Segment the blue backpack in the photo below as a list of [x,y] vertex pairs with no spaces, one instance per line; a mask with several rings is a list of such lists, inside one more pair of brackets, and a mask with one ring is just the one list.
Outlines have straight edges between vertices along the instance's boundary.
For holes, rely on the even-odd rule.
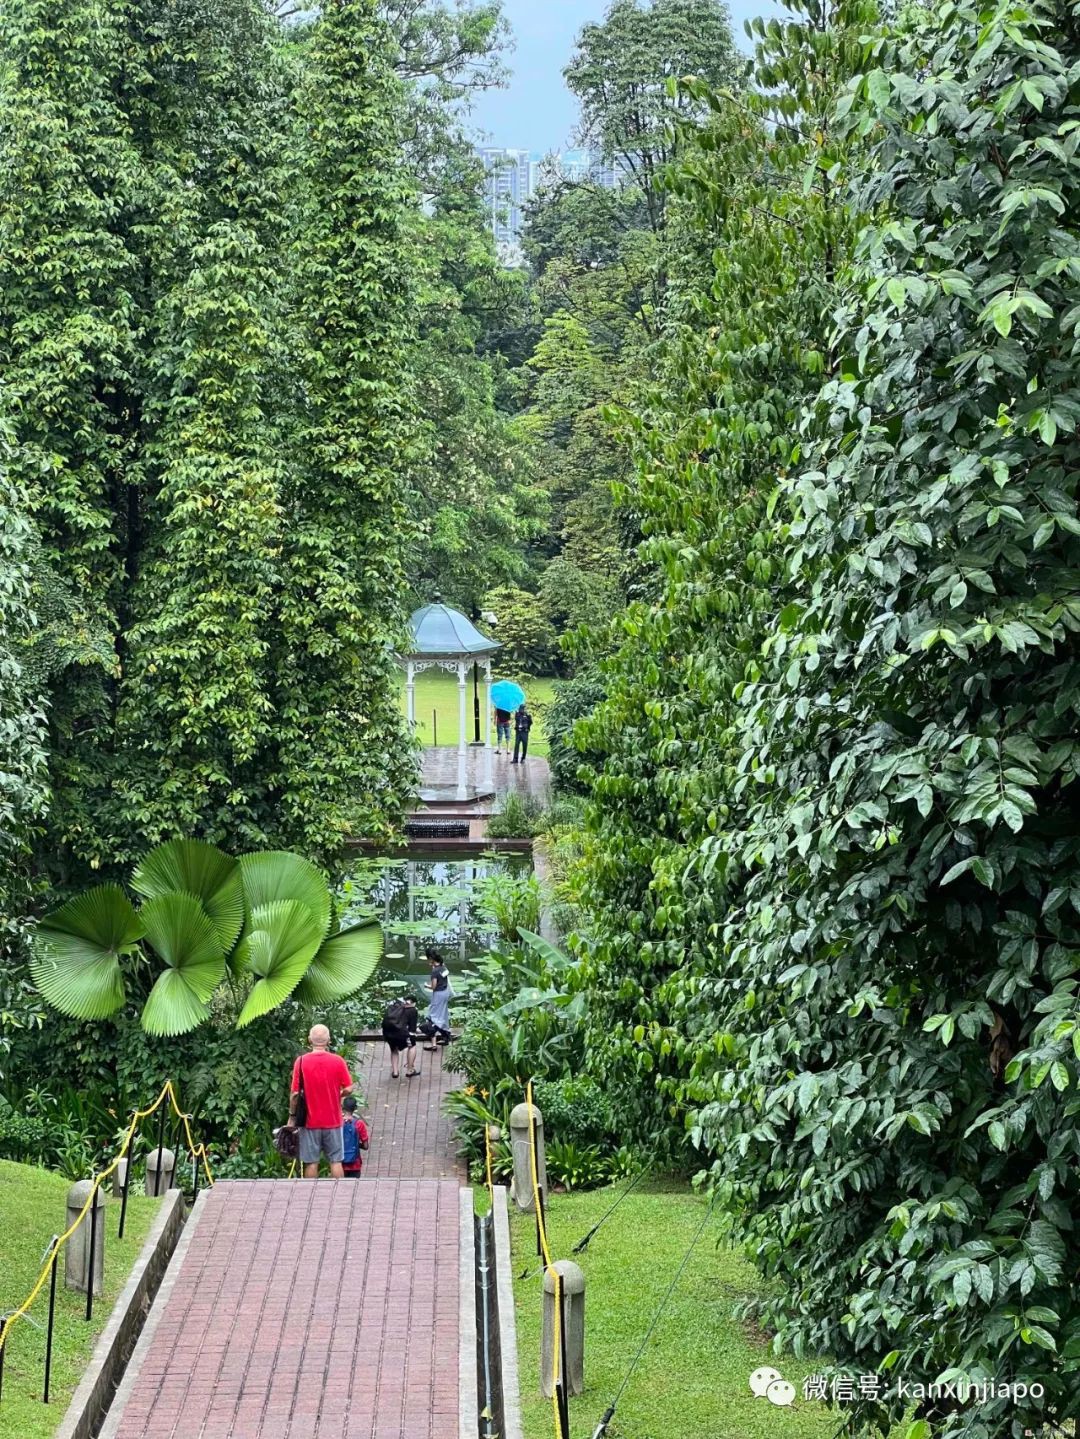
[[343,1147],[343,1164],[354,1164],[359,1156],[360,1148],[359,1135],[355,1118],[349,1118],[344,1121],[342,1129]]

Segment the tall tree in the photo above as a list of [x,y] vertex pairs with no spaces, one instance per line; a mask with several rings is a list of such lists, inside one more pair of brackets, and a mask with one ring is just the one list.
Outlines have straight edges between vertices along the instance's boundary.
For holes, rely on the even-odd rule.
[[87,814],[85,796],[108,752],[119,670],[115,641],[126,578],[122,555],[129,522],[127,498],[138,479],[136,341],[140,260],[129,226],[142,201],[145,176],[118,91],[123,81],[127,7],[103,8],[93,0],[32,1],[0,10],[0,362],[6,383],[2,399],[11,430],[10,475],[25,496],[41,546],[34,572],[35,604],[39,619],[37,667],[47,682],[53,802],[47,855],[63,853],[69,846],[100,859],[94,820]]
[[12,1033],[30,1020],[34,1012],[24,968],[27,918],[33,899],[34,877],[30,862],[36,829],[41,825],[47,802],[46,731],[41,705],[43,685],[27,663],[30,638],[35,619],[31,606],[34,538],[26,497],[13,483],[5,468],[11,451],[6,433],[0,428],[0,1079],[4,1070],[4,1056]]
[[300,134],[301,210],[293,253],[302,406],[283,496],[283,578],[280,640],[274,654],[277,766],[273,774],[283,828],[306,833],[319,855],[339,854],[346,832],[380,833],[409,795],[413,768],[398,703],[393,646],[400,641],[409,589],[403,558],[416,517],[404,478],[414,461],[417,418],[412,350],[416,334],[412,283],[418,203],[401,162],[402,87],[393,70],[393,39],[373,0],[336,0],[326,5],[311,37],[297,100]]
[[[279,255],[285,239],[282,211],[284,82],[273,23],[253,0],[222,0],[211,14],[201,7],[176,7],[167,30],[158,25],[147,158],[170,200],[152,229],[152,338],[144,402],[145,462],[139,533],[128,542],[133,587],[122,639],[125,659],[117,720],[118,773],[109,776],[116,854],[130,859],[149,844],[180,832],[231,845],[260,843],[277,832],[275,798],[265,778],[272,728],[268,659],[276,583],[274,561],[279,541],[280,424],[271,409],[284,400],[275,367],[282,300]],[[134,851],[122,856],[132,812],[141,815]]]
[[580,139],[632,178],[643,198],[652,229],[661,228],[665,194],[658,182],[673,153],[672,121],[700,111],[700,94],[685,86],[672,96],[668,82],[693,75],[714,88],[734,84],[741,68],[735,52],[728,9],[722,0],[612,0],[602,23],[584,26],[574,55],[564,74],[581,107]]
[[782,577],[766,509],[778,478],[795,460],[801,409],[836,360],[829,338],[837,295],[826,258],[850,253],[853,219],[835,199],[832,174],[846,147],[829,116],[846,82],[861,66],[860,33],[871,19],[857,0],[824,14],[812,3],[781,25],[758,26],[751,84],[740,96],[720,96],[694,81],[695,105],[711,110],[706,126],[688,125],[666,203],[672,279],[662,314],[656,382],[628,428],[636,465],[620,492],[620,511],[640,527],[628,607],[614,622],[610,654],[598,665],[602,703],[578,724],[578,739],[591,768],[590,863],[580,887],[592,937],[585,963],[600,1001],[593,1041],[598,1064],[645,1130],[665,1136],[678,1150],[687,1140],[681,1121],[713,1082],[718,1044],[710,1006],[697,1002],[713,983],[719,963],[718,928],[730,899],[726,871],[713,862],[689,888],[683,875],[712,844],[747,782],[739,770],[739,696],[784,603]]

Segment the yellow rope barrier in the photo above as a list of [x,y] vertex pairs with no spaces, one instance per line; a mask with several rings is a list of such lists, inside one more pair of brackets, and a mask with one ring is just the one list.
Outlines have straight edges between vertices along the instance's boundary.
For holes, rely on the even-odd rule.
[[487,1186],[489,1195],[489,1200],[493,1210],[494,1204],[493,1159],[489,1125],[485,1123],[484,1130],[485,1137]]
[[536,1155],[535,1110],[533,1099],[533,1087],[530,1079],[527,1088],[527,1101],[529,1116],[529,1146],[531,1179],[539,1239],[546,1272],[552,1275],[554,1288],[554,1314],[552,1372],[552,1399],[556,1439],[564,1439],[558,1399],[558,1387],[561,1374],[562,1277],[553,1265],[546,1230],[546,1221],[540,1195]]
[[201,1159],[208,1183],[213,1186],[214,1181],[205,1144],[195,1145],[188,1117],[179,1107],[172,1081],[167,1080],[155,1102],[148,1108],[137,1110],[132,1118],[117,1156],[107,1168],[93,1177],[91,1190],[77,1218],[54,1244],[34,1286],[24,1303],[9,1314],[0,1326],[0,1350],[2,1350],[15,1323],[26,1315],[41,1291],[63,1247],[87,1216],[103,1183],[112,1176],[128,1152],[136,1130],[140,1122],[154,1114],[167,1099],[184,1126],[189,1152],[193,1160]]

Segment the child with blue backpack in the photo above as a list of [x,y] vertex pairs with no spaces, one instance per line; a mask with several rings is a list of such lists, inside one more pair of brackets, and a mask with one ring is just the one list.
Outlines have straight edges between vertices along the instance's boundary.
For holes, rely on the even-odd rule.
[[353,1096],[347,1096],[343,1101],[344,1114],[342,1128],[343,1167],[344,1177],[358,1178],[362,1171],[362,1152],[369,1148],[369,1132],[363,1120],[356,1115],[357,1101]]

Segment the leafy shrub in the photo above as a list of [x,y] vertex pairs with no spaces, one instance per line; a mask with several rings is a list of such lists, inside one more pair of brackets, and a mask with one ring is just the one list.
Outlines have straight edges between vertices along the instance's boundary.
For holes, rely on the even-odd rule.
[[501,809],[489,819],[487,829],[488,838],[499,839],[532,838],[541,831],[543,824],[543,805],[536,796],[511,790],[504,796]]
[[545,1142],[546,1164],[549,1184],[560,1185],[568,1190],[594,1188],[606,1183],[610,1177],[609,1169],[600,1146],[596,1144],[582,1145],[559,1141]]
[[17,1112],[6,1100],[0,1098],[0,1158],[35,1164],[48,1164],[55,1151],[49,1126],[42,1118]]
[[580,768],[590,762],[589,754],[580,750],[575,742],[575,727],[578,721],[590,715],[606,697],[605,684],[594,668],[588,668],[566,681],[560,683],[545,717],[545,731],[549,740],[549,761],[556,788],[564,792],[582,792],[585,788],[579,778]]
[[596,1080],[585,1075],[569,1075],[555,1081],[537,1080],[534,1085],[534,1100],[543,1115],[545,1138],[583,1146],[606,1141],[613,1130],[614,1118],[610,1103]]
[[476,883],[474,894],[477,911],[496,925],[501,939],[510,944],[516,943],[522,930],[534,931],[539,928],[542,908],[542,893],[536,875],[518,876],[505,871],[495,871]]

